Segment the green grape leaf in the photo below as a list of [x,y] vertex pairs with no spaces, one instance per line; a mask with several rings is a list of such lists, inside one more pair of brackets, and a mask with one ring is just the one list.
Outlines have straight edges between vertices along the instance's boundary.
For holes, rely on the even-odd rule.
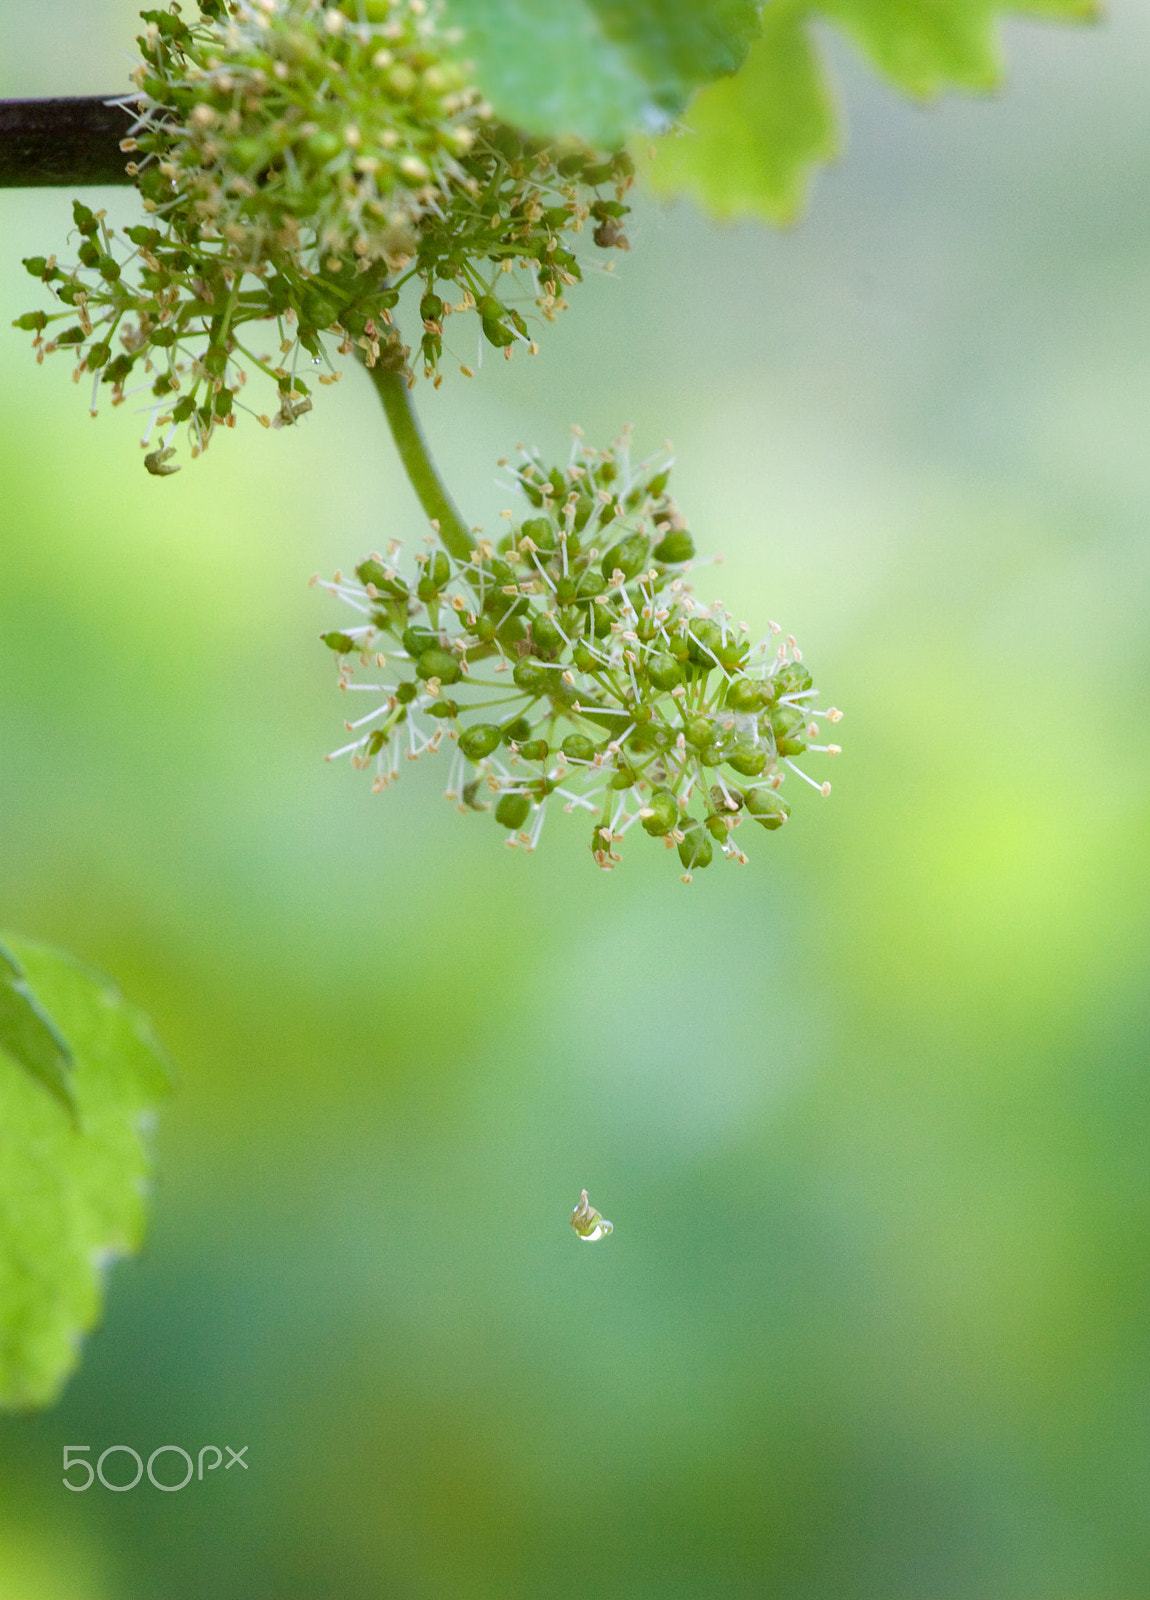
[[814,166],[836,154],[837,138],[833,102],[800,12],[774,3],[765,10],[762,35],[739,74],[714,84],[697,98],[685,128],[663,140],[648,174],[657,192],[692,194],[713,216],[762,215],[776,222],[791,222],[803,208]]
[[832,97],[808,31],[812,21],[820,16],[837,25],[869,60],[901,90],[923,99],[952,86],[974,91],[990,89],[1001,79],[1003,65],[998,26],[1005,12],[1023,13],[1066,21],[1084,21],[1097,15],[1097,0],[771,0],[764,10],[762,32],[741,72],[702,88],[685,119],[687,129],[662,140],[648,172],[657,193],[690,193],[709,211],[720,216],[755,215],[776,221],[791,221],[801,208],[816,165],[835,154],[838,143]]
[[27,983],[23,967],[13,953],[0,944],[0,1049],[17,1062],[63,1104],[71,1116],[77,1115],[71,1080],[73,1062],[68,1043],[48,1012]]
[[988,90],[999,81],[1003,67],[998,25],[1003,10],[1032,10],[1053,18],[1085,19],[1097,10],[1090,0],[1038,0],[1037,5],[1000,0],[856,0],[817,0],[817,10],[836,23],[870,60],[899,87],[918,97],[934,96],[951,84],[975,90]]
[[697,87],[738,69],[758,31],[758,7],[754,0],[567,0],[560,6],[553,0],[447,0],[447,21],[463,30],[460,52],[473,64],[476,80],[500,118],[531,134],[546,136],[574,134],[594,145],[615,149],[635,128],[659,129],[681,112]]
[[137,1249],[142,1235],[148,1161],[143,1140],[152,1104],[168,1090],[169,1076],[147,1021],[126,1003],[107,979],[61,952],[8,937],[5,944],[71,1050],[72,1117],[12,1055],[0,1051],[0,1406],[23,1407],[50,1404],[77,1362],[80,1335],[95,1325],[100,1311],[102,1268],[112,1259]]

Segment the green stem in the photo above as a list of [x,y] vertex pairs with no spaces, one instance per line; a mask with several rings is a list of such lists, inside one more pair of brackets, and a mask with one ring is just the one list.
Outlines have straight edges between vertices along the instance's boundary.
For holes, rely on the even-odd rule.
[[437,472],[410,399],[410,391],[402,373],[389,371],[377,364],[366,369],[381,400],[394,441],[409,480],[423,509],[431,521],[438,523],[438,535],[447,552],[460,562],[468,562],[476,545]]

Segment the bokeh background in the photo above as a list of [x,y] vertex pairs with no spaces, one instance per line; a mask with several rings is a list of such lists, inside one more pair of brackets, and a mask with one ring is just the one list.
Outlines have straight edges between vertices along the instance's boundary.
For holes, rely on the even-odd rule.
[[[0,192],[0,923],[75,950],[149,1011],[178,1066],[178,1090],[159,1121],[153,1224],[145,1256],[112,1271],[106,1315],[58,1407],[0,1424],[0,1600],[759,1600],[1142,1600],[1150,1587],[1147,601],[1150,560],[1150,14],[1140,0],[1112,0],[1104,27],[1008,26],[1004,93],[919,108],[898,101],[830,40],[850,141],[796,230],[710,225],[689,206],[638,203],[632,254],[579,290],[535,361],[495,362],[425,398],[425,425],[469,517],[499,526],[494,460],[520,439],[564,455],[570,421],[603,441],[631,420],[641,449],[674,440],[678,494],[701,542],[727,556],[698,586],[747,617],[782,621],[845,716],[833,798],[795,792],[791,825],[684,886],[660,849],[632,836],[615,874],[594,870],[583,821],[551,817],[535,858],[507,852],[491,819],[458,817],[426,762],[386,796],[321,754],[340,741],[343,710],[318,633],[342,617],[306,580],[423,529],[361,375],[351,372],[293,434],[237,429],[174,479],[145,476],[128,407],[91,422],[63,357],[38,369],[9,319],[40,302],[19,256],[55,249],[69,223],[69,192]],[[4,2],[0,93],[97,93],[123,82],[133,5]],[[246,1445],[249,1465],[171,1495],[62,1489],[61,1446]],[[584,1251],[566,1221],[583,1184],[617,1229],[609,1243]],[[127,194],[86,195],[128,219]]]

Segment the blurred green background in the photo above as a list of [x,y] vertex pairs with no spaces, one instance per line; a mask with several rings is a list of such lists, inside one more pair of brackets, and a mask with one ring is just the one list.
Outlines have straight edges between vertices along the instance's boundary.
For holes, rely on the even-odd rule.
[[[711,1600],[1143,1600],[1150,1587],[1150,1489],[1147,600],[1150,563],[1150,15],[1140,0],[1114,0],[1101,29],[1009,26],[1010,83],[997,100],[901,104],[832,43],[851,139],[796,231],[710,226],[688,207],[639,204],[631,255],[578,291],[539,355],[424,394],[425,426],[469,517],[498,526],[494,461],[519,439],[564,454],[570,421],[604,442],[628,419],[643,450],[674,440],[678,495],[700,542],[728,558],[698,575],[703,595],[795,632],[828,698],[846,709],[833,798],[795,792],[792,824],[683,887],[661,850],[631,835],[618,872],[594,870],[584,821],[553,816],[534,859],[506,851],[490,818],[458,818],[426,762],[386,796],[321,754],[340,741],[343,711],[318,633],[344,619],[306,580],[422,529],[361,374],[349,373],[293,434],[239,428],[172,480],[146,477],[128,407],[91,422],[62,356],[38,370],[10,317],[41,303],[18,258],[58,247],[69,224],[70,192],[0,193],[0,805],[0,924],[60,944],[109,971],[152,1016],[178,1066],[179,1090],[160,1118],[153,1226],[145,1257],[112,1270],[106,1317],[57,1409],[0,1423],[0,1600]],[[99,93],[123,82],[133,6],[5,3],[2,94]],[[246,1445],[249,1464],[170,1495],[63,1489],[62,1445]],[[566,1223],[582,1185],[616,1226],[611,1242],[584,1252]],[[85,195],[128,220],[126,193]]]

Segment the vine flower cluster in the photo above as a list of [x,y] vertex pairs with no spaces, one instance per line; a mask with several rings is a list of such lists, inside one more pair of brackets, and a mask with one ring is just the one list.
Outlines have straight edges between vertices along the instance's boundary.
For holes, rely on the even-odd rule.
[[[38,357],[66,348],[76,357],[75,379],[90,376],[93,414],[103,385],[116,405],[139,393],[148,417],[145,465],[159,476],[175,471],[173,438],[185,426],[194,457],[244,410],[267,426],[289,426],[312,407],[311,376],[323,385],[339,378],[326,343],[414,379],[412,353],[391,321],[405,283],[418,286],[421,331],[417,364],[438,383],[448,317],[476,312],[475,362],[485,347],[538,349],[520,300],[537,323],[554,319],[582,272],[568,236],[589,229],[600,248],[628,248],[622,225],[633,167],[625,151],[603,156],[580,144],[546,145],[499,124],[451,52],[458,41],[424,0],[201,0],[198,20],[186,22],[177,9],[144,11],[136,92],[122,102],[138,119],[123,147],[150,221],[116,233],[99,213],[76,201],[77,258],[30,257],[24,263],[66,309],[25,313],[15,324],[34,334]],[[274,385],[275,403],[263,409],[248,402],[245,386],[253,373]],[[277,331],[269,349],[251,326],[270,323]]]
[[450,753],[447,794],[463,810],[490,810],[512,847],[536,848],[549,801],[592,815],[591,851],[604,870],[619,864],[621,843],[634,828],[676,851],[684,880],[711,863],[715,849],[743,864],[747,822],[775,832],[791,813],[780,791],[789,772],[826,796],[831,785],[810,776],[796,757],[839,754],[839,745],[819,742],[819,721],[838,723],[841,711],[816,709],[817,692],[797,644],[774,623],[758,642],[719,605],[702,606],[685,580],[695,552],[692,538],[667,488],[671,460],[666,455],[632,466],[627,431],[608,450],[596,451],[575,441],[567,466],[549,468],[529,451],[510,470],[532,511],[495,544],[479,538],[466,561],[453,558],[431,538],[408,577],[397,566],[398,542],[360,563],[353,581],[338,574],[324,587],[363,616],[360,624],[321,636],[340,659],[340,690],[368,695],[376,702],[344,724],[353,738],[331,754],[371,772],[377,792],[397,779],[402,761],[446,748]]

